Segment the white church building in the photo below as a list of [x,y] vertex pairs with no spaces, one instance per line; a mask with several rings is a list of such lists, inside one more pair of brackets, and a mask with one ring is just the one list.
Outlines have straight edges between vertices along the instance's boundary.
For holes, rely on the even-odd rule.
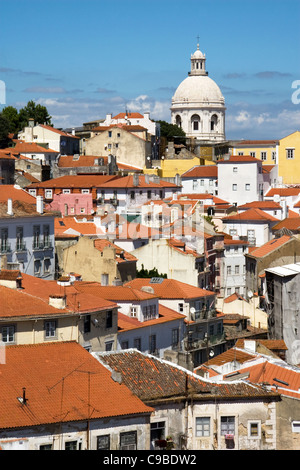
[[186,78],[180,84],[176,90],[172,99],[171,112],[171,122],[183,129],[187,136],[201,142],[214,143],[223,142],[225,138],[225,101],[220,89],[216,83],[209,77],[205,67],[206,57],[199,49],[199,43],[197,49],[191,56],[191,70]]

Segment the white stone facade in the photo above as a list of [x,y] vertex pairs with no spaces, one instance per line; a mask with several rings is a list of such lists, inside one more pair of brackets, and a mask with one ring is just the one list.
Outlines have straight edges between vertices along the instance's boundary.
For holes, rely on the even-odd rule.
[[171,114],[171,118],[172,124],[175,124],[182,128],[188,137],[193,137],[200,141],[220,142],[225,140],[225,100],[217,84],[209,77],[205,69],[205,55],[200,51],[198,46],[197,50],[191,57],[191,70],[188,77],[179,85],[172,99]]

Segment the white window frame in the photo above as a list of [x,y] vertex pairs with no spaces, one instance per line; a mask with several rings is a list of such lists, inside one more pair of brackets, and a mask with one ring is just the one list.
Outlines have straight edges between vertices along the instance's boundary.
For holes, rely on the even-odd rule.
[[235,183],[233,184],[232,185],[232,191],[237,191],[237,184]]
[[81,192],[81,194],[90,194],[90,190],[88,189],[82,189]]
[[266,161],[267,159],[267,152],[265,151],[261,151],[261,159],[262,161]]
[[295,148],[286,148],[286,158],[289,159],[294,159]]
[[246,191],[250,191],[251,190],[250,185],[250,183],[246,183],[245,185],[245,189]]
[[238,172],[238,167],[233,167],[233,172]]
[[63,189],[62,193],[65,194],[70,194],[71,192],[71,190],[69,189]]
[[36,189],[29,189],[29,194],[36,197]]
[[[248,423],[248,439],[261,439],[261,421],[259,420],[249,420]],[[251,425],[253,424],[257,425],[258,430],[258,434],[256,435],[251,435]],[[299,431],[300,433],[300,430]]]
[[45,198],[48,199],[52,198],[53,192],[53,190],[51,189],[45,189]]

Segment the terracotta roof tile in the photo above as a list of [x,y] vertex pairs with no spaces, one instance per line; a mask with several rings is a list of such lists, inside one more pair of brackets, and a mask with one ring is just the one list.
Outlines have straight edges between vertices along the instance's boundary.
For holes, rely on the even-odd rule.
[[234,383],[215,383],[200,377],[182,368],[162,360],[134,350],[127,350],[119,353],[115,353],[99,354],[100,360],[107,365],[121,374],[124,383],[129,388],[144,401],[150,405],[152,401],[174,398],[185,399],[188,394],[192,393],[194,399],[202,399],[211,400],[211,398],[217,396],[224,399],[236,396],[243,397],[268,396],[269,392],[265,391],[260,387],[254,387],[242,382]]
[[144,286],[152,287],[154,292],[158,297],[166,299],[176,299],[180,298],[185,299],[192,299],[200,297],[215,296],[215,292],[203,289],[172,279],[163,279],[162,282],[151,282],[151,278],[137,278],[125,284],[140,290]]
[[295,217],[289,218],[284,219],[273,226],[272,231],[275,231],[280,230],[285,228],[292,231],[298,231],[300,228],[300,215],[299,217]]
[[[149,413],[153,410],[142,403],[124,384],[120,384],[113,380],[110,371],[81,346],[75,342],[60,342],[35,345],[17,346],[6,346],[6,364],[0,364],[0,386],[1,390],[0,411],[0,428],[15,428],[39,426],[54,423],[61,423],[73,421],[86,421],[89,416],[89,410],[92,410],[91,420],[130,415],[137,415],[141,413]],[[22,389],[25,388],[26,404],[21,404],[17,397],[22,397]],[[90,377],[90,387],[88,387],[88,377]]]
[[222,218],[223,221],[255,221],[270,221],[274,222],[278,221],[278,219],[269,214],[262,210],[257,208],[252,208],[247,210],[240,213],[225,217]]
[[265,256],[269,254],[283,245],[288,242],[291,238],[290,236],[285,235],[279,238],[275,238],[271,240],[263,245],[251,251],[251,257],[260,258]]
[[261,160],[256,158],[249,155],[242,155],[244,156],[236,155],[232,155],[228,158],[230,159],[222,159],[217,162],[218,164],[223,163],[261,163]]
[[256,208],[264,210],[268,209],[277,210],[282,210],[282,208],[280,204],[279,203],[272,200],[265,200],[263,201],[253,201],[242,205],[237,207],[237,209],[245,209]]
[[138,261],[136,257],[130,253],[124,250],[118,246],[106,239],[98,239],[94,240],[94,247],[102,253],[105,247],[110,247],[115,249],[116,254],[116,258],[118,262],[134,261]]
[[67,175],[37,183],[32,184],[27,188],[57,188],[61,189],[66,188],[83,188],[102,187],[104,183],[113,179],[117,179],[119,177],[112,175]]
[[141,322],[136,318],[129,317],[125,315],[120,312],[118,314],[118,324],[119,332],[122,332],[134,329],[149,327],[176,320],[184,320],[186,317],[182,314],[175,311],[163,305],[159,305],[159,317],[155,319],[152,319]]
[[196,166],[194,167],[182,174],[182,178],[189,178],[193,177],[198,178],[203,178],[207,177],[212,178],[217,178],[218,176],[218,169],[217,165],[204,165],[202,166]]
[[101,284],[96,282],[79,282],[81,283],[76,283],[77,289],[79,292],[92,294],[101,298],[117,302],[120,301],[138,301],[149,300],[157,298],[157,295],[146,292],[139,289],[136,289],[130,286],[101,286]]
[[300,188],[271,188],[265,195],[265,197],[271,197],[275,195],[278,195],[283,197],[286,196],[298,196],[300,193]]

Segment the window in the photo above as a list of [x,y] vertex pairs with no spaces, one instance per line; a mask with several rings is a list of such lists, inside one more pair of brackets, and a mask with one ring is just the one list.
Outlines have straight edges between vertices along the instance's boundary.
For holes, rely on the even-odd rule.
[[44,274],[49,274],[50,272],[51,265],[51,261],[50,258],[45,258],[44,261]]
[[19,251],[24,250],[25,248],[25,246],[23,238],[23,227],[17,227],[16,230],[16,250]]
[[293,148],[287,148],[286,151],[286,158],[289,159],[294,159],[294,153],[295,149]]
[[45,328],[45,338],[47,339],[56,337],[56,321],[45,321],[44,330]]
[[102,436],[97,436],[97,450],[110,450],[110,435],[104,435]]
[[128,341],[122,341],[121,344],[121,349],[124,350],[129,348],[129,345]]
[[69,189],[63,189],[62,193],[65,194],[70,194],[71,192],[71,190]]
[[244,154],[244,152],[239,151],[238,154],[238,156],[243,156]]
[[250,152],[250,156],[255,158],[256,156],[256,152]]
[[150,335],[149,338],[149,353],[152,354],[156,352],[156,335]]
[[77,441],[70,441],[65,443],[65,450],[77,450]]
[[13,325],[10,325],[2,327],[2,342],[5,343],[11,343],[15,341],[15,328]]
[[34,275],[40,275],[41,271],[41,260],[39,259],[35,259],[34,262]]
[[39,248],[40,246],[40,226],[36,225],[34,225],[33,228],[33,248]]
[[112,328],[113,324],[113,317],[112,313],[113,313],[112,311],[108,311],[106,314],[106,328],[109,329],[107,328]]
[[172,347],[177,347],[179,344],[179,329],[177,328],[173,329],[172,330]]
[[292,432],[300,433],[300,421],[292,421]]
[[43,240],[44,246],[45,248],[49,248],[51,244],[50,239],[50,226],[48,225],[44,225],[43,228]]
[[261,425],[260,421],[249,421],[248,424],[248,437],[251,438],[260,438],[261,436]]
[[231,288],[227,288],[227,296],[231,295]]
[[197,180],[193,180],[192,185],[193,190],[195,190],[197,187]]
[[82,189],[81,192],[83,194],[89,194],[90,193],[89,189]]
[[227,275],[231,275],[231,266],[227,266]]
[[137,432],[135,431],[130,432],[120,433],[120,446],[119,450],[136,450],[137,448]]
[[131,191],[130,194],[130,199],[133,200],[135,199],[135,191]]
[[151,190],[148,190],[147,193],[147,198],[150,199],[151,199]]
[[163,440],[165,437],[165,422],[163,421],[159,422],[157,422],[151,423],[150,432],[150,440],[155,443],[156,440]]
[[263,151],[261,153],[261,160],[265,161],[267,158],[267,152]]
[[237,184],[233,184],[232,186],[232,190],[235,191],[237,191]]
[[11,250],[9,250],[8,235],[8,228],[2,228],[1,231],[1,252],[7,252]]
[[184,309],[184,304],[183,303],[179,303],[178,305],[178,309],[180,313],[183,313]]
[[196,420],[196,437],[206,437],[210,436],[210,417],[197,417]]
[[274,151],[272,151],[272,157],[271,157],[273,161],[276,161],[276,152]]
[[112,131],[108,131],[108,137],[112,137]]
[[45,445],[40,445],[39,448],[39,450],[52,450],[52,444],[43,444]]
[[105,343],[105,351],[112,351],[113,349],[114,342],[112,341],[108,341],[106,342]]
[[235,273],[236,275],[239,274],[239,265],[235,265]]
[[233,172],[238,172],[238,168],[237,167],[233,167]]
[[101,285],[103,286],[107,286],[108,284],[109,279],[109,275],[104,273],[105,274],[101,274]]
[[47,199],[51,199],[52,197],[52,189],[45,189],[45,198]]
[[135,306],[131,306],[130,309],[130,316],[133,317],[137,317],[137,307]]
[[230,434],[234,435],[235,433],[235,417],[233,416],[224,416],[226,417],[221,417],[221,435],[225,435]]
[[250,191],[250,184],[245,184],[245,189],[246,191]]
[[91,316],[89,315],[85,315],[83,321],[84,324],[83,325],[84,333],[89,333],[91,330]]
[[140,351],[141,351],[141,338],[135,338],[134,341],[134,348]]
[[33,196],[36,196],[36,189],[29,189],[29,194]]

